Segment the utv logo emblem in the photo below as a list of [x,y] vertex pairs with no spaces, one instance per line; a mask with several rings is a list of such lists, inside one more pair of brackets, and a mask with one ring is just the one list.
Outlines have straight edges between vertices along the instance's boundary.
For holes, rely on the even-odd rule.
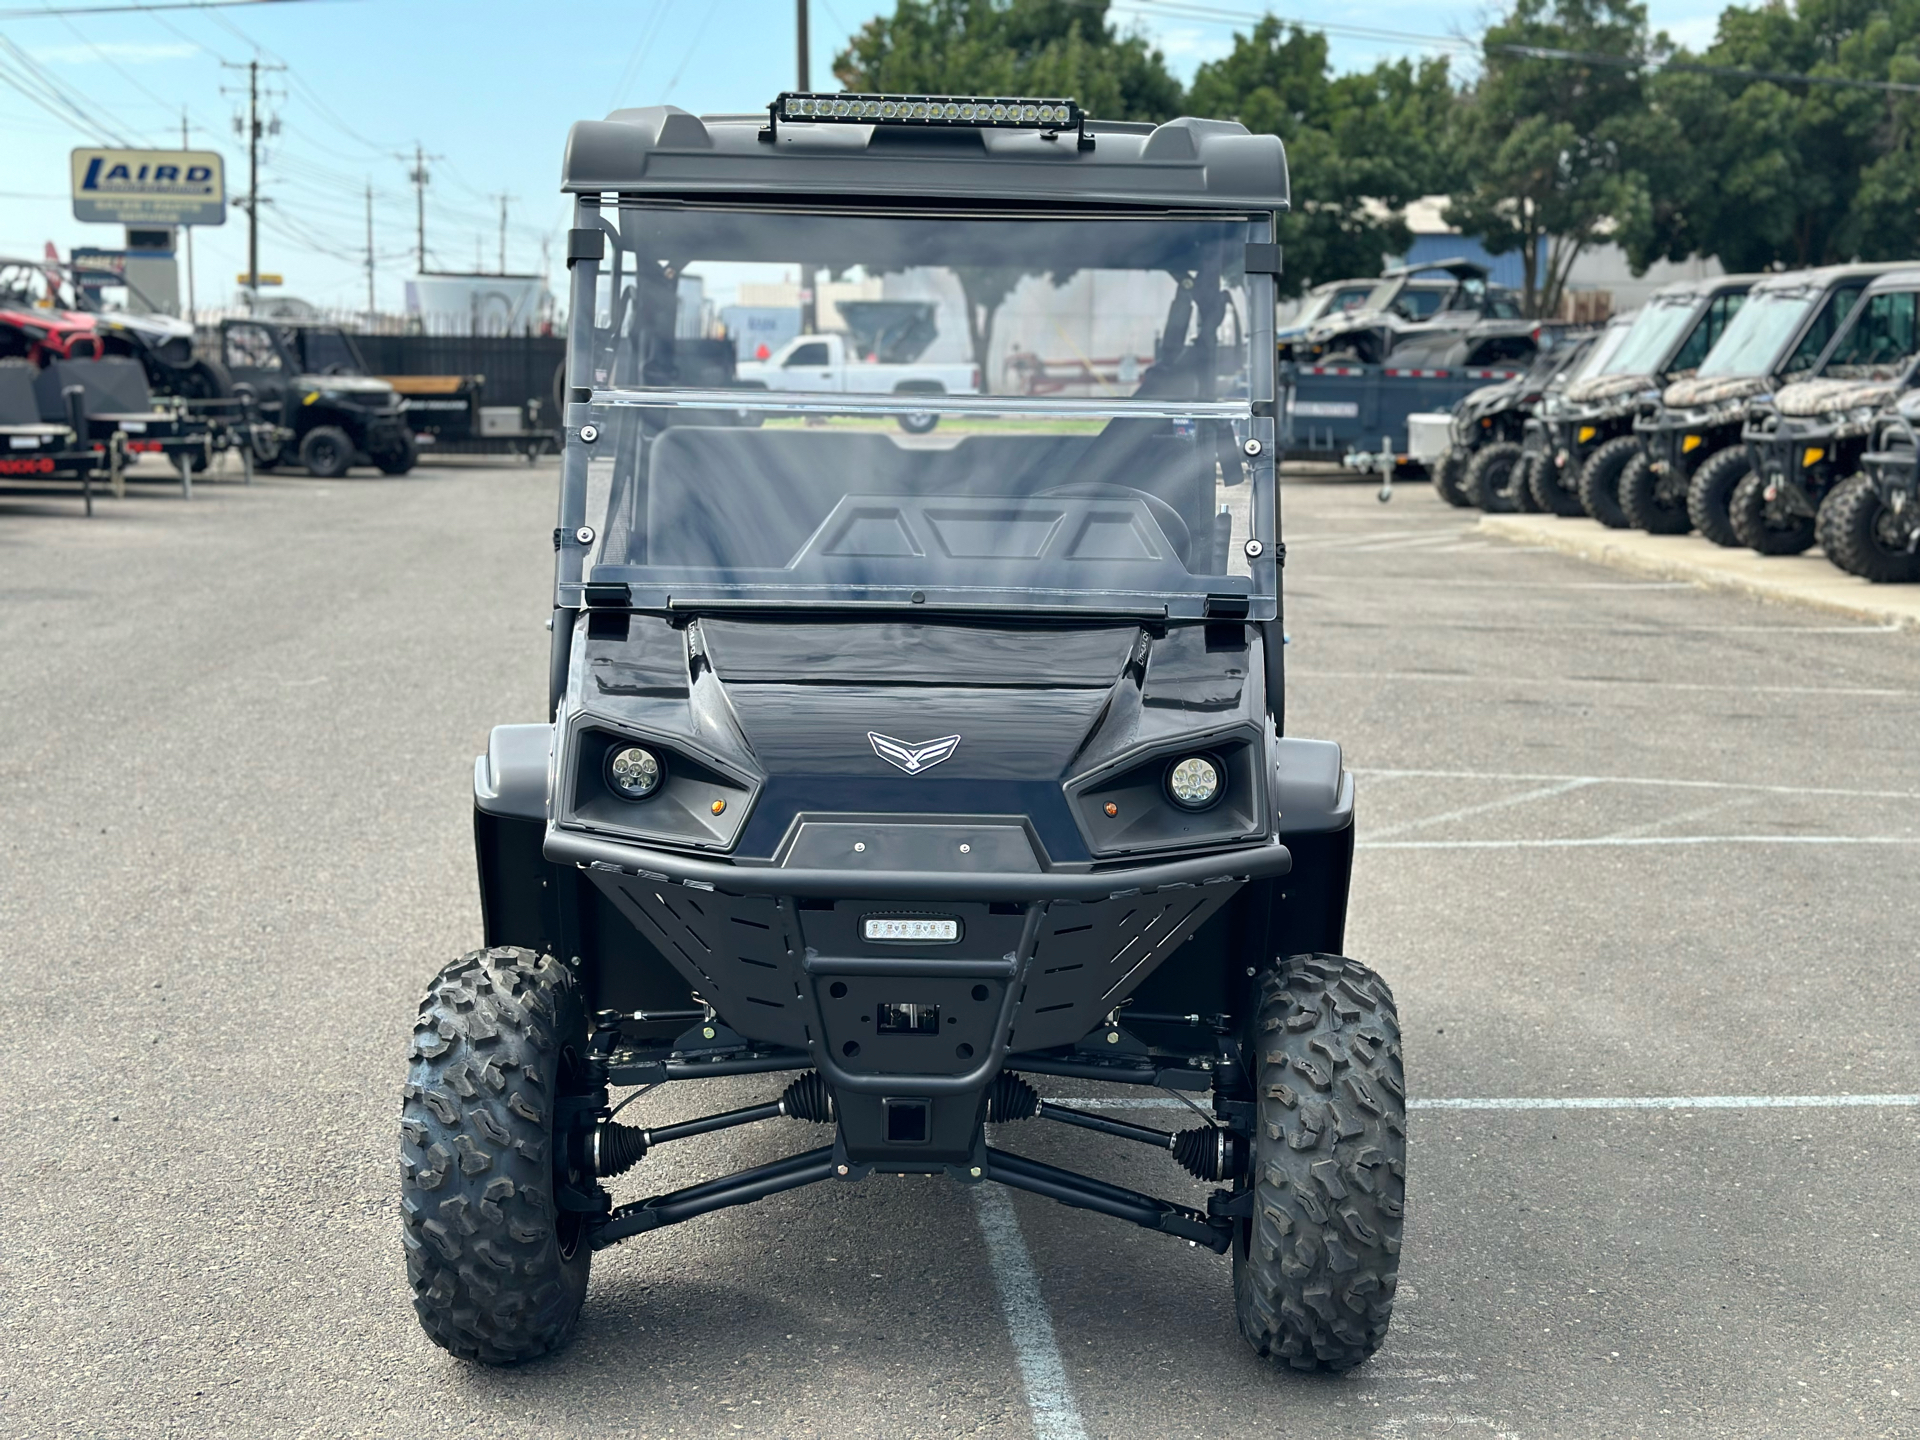
[[917,774],[949,758],[962,738],[957,734],[914,745],[874,732],[867,733],[876,755],[909,774]]

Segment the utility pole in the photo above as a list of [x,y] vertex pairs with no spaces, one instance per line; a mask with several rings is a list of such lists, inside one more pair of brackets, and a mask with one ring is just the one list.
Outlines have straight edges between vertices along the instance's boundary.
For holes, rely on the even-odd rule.
[[511,196],[505,192],[495,196],[500,204],[500,220],[498,273],[504,276],[507,272],[506,259],[508,215],[508,208]]
[[375,262],[373,212],[373,191],[369,180],[366,185],[365,195],[366,215],[366,266],[367,288],[367,328],[370,333],[374,330],[376,313],[375,292]]
[[427,157],[417,141],[413,167],[409,174],[409,181],[416,187],[417,207],[417,266],[419,273],[426,274],[427,264],[424,224],[424,203],[425,191],[430,179],[426,162],[445,158],[440,156]]
[[[193,244],[193,226],[183,226],[186,236],[188,293],[187,322],[191,325],[195,323],[196,310]],[[182,144],[183,152],[190,149],[188,116],[185,105],[183,107],[181,124]]]
[[248,235],[248,266],[246,280],[249,312],[257,305],[259,282],[258,248],[259,174],[259,142],[268,129],[260,116],[259,76],[263,69],[270,72],[286,70],[286,65],[263,65],[257,58],[242,65],[234,62],[221,62],[226,68],[245,69],[248,74],[247,94],[248,112],[243,129],[248,142],[249,170],[248,196],[245,207],[249,216]]

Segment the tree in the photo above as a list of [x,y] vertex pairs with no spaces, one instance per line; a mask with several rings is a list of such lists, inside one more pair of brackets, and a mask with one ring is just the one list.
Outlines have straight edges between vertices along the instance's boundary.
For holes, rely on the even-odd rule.
[[1674,240],[1717,255],[1729,269],[1763,269],[1776,264],[1803,265],[1911,256],[1920,225],[1920,161],[1914,149],[1920,96],[1780,78],[1791,74],[1913,84],[1920,75],[1920,4],[1913,0],[1826,0],[1793,8],[1778,4],[1723,11],[1715,41],[1699,58],[1680,54],[1647,83],[1651,104],[1675,117]]
[[1464,182],[1453,194],[1445,216],[1496,254],[1519,251],[1523,269],[1523,304],[1535,316],[1557,311],[1570,269],[1582,251],[1608,238],[1647,250],[1656,226],[1644,162],[1651,137],[1641,71],[1634,67],[1572,58],[1584,55],[1643,57],[1648,41],[1644,6],[1631,0],[1519,0],[1512,12],[1483,37],[1483,74],[1465,97],[1460,129]]
[[861,27],[834,61],[834,75],[846,89],[882,93],[1023,95],[1072,97],[1090,114],[1109,119],[1161,121],[1181,113],[1183,94],[1161,53],[1138,34],[1122,33],[1107,20],[1108,0],[900,0],[893,15],[876,17]]
[[1322,280],[1376,275],[1386,255],[1404,251],[1410,242],[1402,212],[1411,199],[1450,188],[1455,176],[1450,135],[1457,104],[1445,60],[1383,62],[1367,73],[1331,76],[1326,36],[1267,16],[1247,34],[1236,33],[1230,55],[1200,68],[1188,100],[1194,114],[1238,119],[1252,130],[1280,135],[1287,145],[1293,208],[1280,227],[1287,262],[1280,293],[1290,296]]

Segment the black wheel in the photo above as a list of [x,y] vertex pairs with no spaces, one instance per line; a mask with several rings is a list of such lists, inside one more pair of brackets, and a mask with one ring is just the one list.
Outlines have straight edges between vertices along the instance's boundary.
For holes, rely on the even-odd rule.
[[400,438],[391,446],[376,453],[371,457],[379,470],[388,475],[402,475],[411,470],[418,461],[418,449],[414,436],[409,432],[403,432]]
[[1298,1369],[1347,1370],[1369,1358],[1385,1340],[1395,1296],[1405,1190],[1405,1100],[1397,1015],[1389,986],[1367,968],[1343,957],[1316,954],[1281,958],[1260,974],[1245,1045],[1259,1115],[1252,1142],[1254,1216],[1241,1222],[1233,1254],[1234,1303],[1241,1333],[1259,1354]]
[[1488,513],[1512,513],[1520,508],[1513,492],[1524,476],[1521,466],[1525,454],[1519,443],[1503,442],[1485,446],[1476,453],[1467,469],[1462,488],[1469,503]]
[[586,1293],[591,1254],[584,1201],[601,1196],[595,1183],[567,1171],[566,1131],[556,1135],[557,1100],[571,1095],[604,1102],[581,1059],[587,1028],[573,976],[559,961],[522,949],[502,947],[469,954],[442,970],[423,999],[415,1030],[401,1126],[403,1235],[415,1309],[430,1339],[461,1358],[497,1365],[536,1358],[561,1347],[574,1327]]
[[1750,471],[1750,460],[1744,445],[1737,444],[1715,453],[1698,466],[1690,479],[1687,496],[1687,511],[1693,527],[1715,544],[1727,547],[1739,547],[1742,543],[1732,527],[1729,508],[1734,489]]
[[298,449],[298,462],[316,478],[326,479],[337,478],[346,474],[353,460],[354,447],[345,430],[332,426],[316,426],[301,439]]
[[1569,518],[1583,516],[1585,512],[1567,466],[1560,464],[1554,455],[1542,453],[1535,456],[1526,476],[1532,498],[1541,512]]
[[1637,460],[1645,462],[1639,439],[1633,436],[1620,436],[1603,444],[1588,457],[1579,474],[1578,487],[1579,497],[1585,513],[1609,528],[1622,529],[1629,528],[1629,522],[1619,502],[1619,486],[1624,470]]
[[1449,505],[1464,508],[1470,504],[1462,487],[1467,467],[1472,457],[1470,453],[1457,447],[1450,447],[1431,473],[1432,484],[1437,494]]
[[1920,583],[1920,555],[1909,549],[1912,527],[1891,509],[1866,475],[1854,475],[1837,487],[1822,506],[1818,523],[1820,543],[1828,558],[1842,570],[1875,583]]
[[939,420],[939,415],[927,412],[914,412],[897,417],[897,422],[900,428],[907,433],[917,435],[929,433],[937,427]]
[[1780,501],[1767,499],[1765,476],[1749,472],[1734,488],[1729,504],[1730,525],[1741,544],[1764,555],[1789,555],[1802,553],[1813,545],[1815,538],[1814,518],[1788,511]]
[[1632,527],[1653,534],[1686,534],[1691,528],[1685,494],[1653,470],[1651,463],[1643,453],[1629,462],[1622,472],[1618,484],[1620,507]]

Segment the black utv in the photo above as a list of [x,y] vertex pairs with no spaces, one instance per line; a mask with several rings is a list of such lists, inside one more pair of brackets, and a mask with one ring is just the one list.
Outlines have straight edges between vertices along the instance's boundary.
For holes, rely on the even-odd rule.
[[[1619,486],[1628,466],[1648,463],[1633,424],[1642,405],[1655,402],[1663,386],[1695,370],[1729,324],[1758,276],[1744,275],[1676,283],[1659,289],[1637,313],[1629,329],[1599,371],[1569,383],[1550,423],[1555,473],[1571,478],[1581,512],[1615,529],[1630,524],[1619,503]],[[1555,513],[1570,513],[1565,503],[1546,506]]]
[[1915,387],[1920,369],[1920,268],[1889,272],[1869,284],[1818,362],[1804,378],[1748,403],[1743,435],[1752,470],[1735,488],[1729,502],[1730,524],[1741,543],[1763,554],[1798,554],[1822,540],[1824,504],[1860,468],[1884,406]]
[[[1288,198],[1282,143],[1231,122],[1096,123],[1069,101],[785,94],[763,115],[700,116],[656,106],[574,126],[566,153],[572,329],[552,620],[550,723],[498,727],[475,771],[476,831],[485,945],[441,970],[421,1004],[402,1108],[404,1241],[416,1308],[429,1336],[459,1357],[499,1364],[554,1350],[576,1323],[595,1250],[787,1189],[908,1173],[1014,1187],[1231,1256],[1233,1309],[1247,1342],[1284,1366],[1346,1370],[1384,1341],[1403,1231],[1405,1098],[1394,1000],[1384,980],[1341,954],[1353,841],[1353,787],[1335,744],[1285,734],[1275,475],[1274,225]],[[1045,336],[1063,357],[1135,344],[1146,362],[1126,384],[1081,397],[752,391],[758,426],[733,422],[743,394],[683,379],[674,322],[680,276],[719,290],[777,267],[842,273],[854,267],[957,300],[976,267],[1019,267],[986,337],[994,356]],[[649,1182],[652,1149],[747,1123],[813,1131],[786,1159],[662,1192]],[[614,1091],[764,1074],[763,1102],[668,1125],[613,1106]],[[1021,1139],[1051,1122],[1141,1145],[1133,1184],[1094,1179],[1022,1153]],[[1192,1093],[1200,1123],[1171,1133],[1042,1096],[1076,1081]],[[937,437],[898,432],[908,410],[941,415]]]
[[1560,389],[1590,349],[1597,332],[1560,332],[1542,329],[1532,336],[1537,346],[1525,373],[1472,390],[1453,406],[1448,425],[1449,448],[1435,468],[1432,481],[1441,497],[1453,505],[1476,507],[1493,514],[1539,509],[1526,483],[1528,463],[1524,443],[1527,422],[1550,391]]
[[1869,449],[1862,455],[1860,471],[1839,485],[1821,509],[1819,541],[1826,556],[1842,570],[1876,583],[1920,581],[1920,391],[1910,390],[1883,411]]
[[1619,487],[1620,508],[1633,526],[1653,533],[1678,534],[1694,528],[1719,545],[1738,545],[1728,513],[1733,491],[1750,469],[1741,435],[1748,401],[1809,373],[1867,284],[1892,265],[1845,265],[1772,276],[1755,283],[1741,309],[1692,376],[1671,382],[1657,403],[1643,406],[1634,424],[1648,462],[1624,470]]
[[317,478],[337,478],[356,464],[370,465],[389,475],[405,474],[417,461],[417,445],[402,399],[390,383],[372,376],[352,336],[335,326],[277,319],[232,319],[221,322],[221,354],[236,390],[244,386],[261,416],[279,426],[279,445],[256,452],[261,467],[299,464]]

